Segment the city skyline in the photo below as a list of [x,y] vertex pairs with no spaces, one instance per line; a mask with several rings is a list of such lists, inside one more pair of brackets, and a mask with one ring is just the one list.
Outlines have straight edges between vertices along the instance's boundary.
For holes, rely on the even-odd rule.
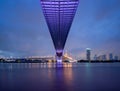
[[[44,18],[40,4],[40,0],[4,0],[6,1],[2,0],[0,2],[0,42],[1,40],[0,47],[0,55],[3,56],[30,56],[55,55],[55,52],[50,35],[48,31],[47,25]],[[87,48],[91,48],[93,54],[91,55],[97,54],[99,55],[112,53],[119,56],[120,52],[119,48],[120,44],[120,35],[119,37],[120,31],[120,21],[119,23],[120,17],[120,11],[119,13],[120,5],[120,1],[118,0],[111,0],[107,1],[103,0],[91,0],[93,1],[87,0],[80,0],[80,3],[77,10],[76,15],[71,28],[70,31],[67,41],[66,40],[65,50],[67,50],[71,53],[76,56],[80,56],[84,58],[86,57],[85,53],[85,49]]]

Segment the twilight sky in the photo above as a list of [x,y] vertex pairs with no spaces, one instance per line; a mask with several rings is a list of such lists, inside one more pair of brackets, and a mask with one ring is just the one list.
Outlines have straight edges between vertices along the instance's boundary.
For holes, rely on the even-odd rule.
[[[50,34],[49,33],[46,23],[44,18],[39,0],[0,0],[0,56],[13,56],[18,57],[18,56],[22,57],[23,56],[38,56],[51,55],[55,55],[55,51]],[[115,55],[116,55],[120,56],[120,0],[80,0],[80,2],[72,25],[69,34],[65,47],[65,51],[66,50],[74,56],[78,56],[82,58],[85,58],[85,49],[87,48],[91,48],[92,50],[92,55],[98,54],[97,55],[113,53]]]

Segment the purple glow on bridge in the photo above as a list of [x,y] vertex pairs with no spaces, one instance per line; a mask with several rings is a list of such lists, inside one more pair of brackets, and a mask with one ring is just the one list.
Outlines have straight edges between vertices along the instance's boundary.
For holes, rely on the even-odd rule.
[[44,15],[49,29],[49,31],[51,35],[54,45],[54,46],[56,50],[56,54],[59,62],[61,61],[59,60],[62,60],[63,51],[65,44],[70,28],[75,14],[78,4],[78,0],[41,0],[41,3]]

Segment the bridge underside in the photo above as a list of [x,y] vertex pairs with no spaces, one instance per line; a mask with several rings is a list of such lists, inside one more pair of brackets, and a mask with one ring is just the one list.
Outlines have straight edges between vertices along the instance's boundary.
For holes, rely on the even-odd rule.
[[78,0],[41,0],[41,3],[44,15],[49,29],[49,31],[51,35],[54,45],[55,48],[58,61],[59,61],[63,60],[61,59],[63,54],[63,51],[65,44],[70,28],[75,14],[78,4]]

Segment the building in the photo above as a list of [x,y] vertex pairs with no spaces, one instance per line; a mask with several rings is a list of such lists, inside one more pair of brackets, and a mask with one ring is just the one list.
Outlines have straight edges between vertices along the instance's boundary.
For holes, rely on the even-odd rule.
[[86,48],[86,59],[90,61],[91,59],[91,49],[90,48]]
[[97,60],[102,61],[103,60],[103,56],[101,55],[100,54],[97,58]]
[[108,60],[107,59],[106,55],[102,55],[102,60],[104,61]]
[[49,29],[49,31],[51,35],[55,49],[56,50],[57,62],[62,62],[62,60],[63,52],[66,41],[71,25],[75,15],[76,11],[79,1],[80,0],[41,0],[41,3],[44,15]]
[[109,60],[113,60],[113,54],[111,52],[109,55]]
[[114,56],[114,60],[116,61],[120,60],[118,58],[118,56]]
[[94,60],[97,60],[97,55],[95,53],[94,58]]

